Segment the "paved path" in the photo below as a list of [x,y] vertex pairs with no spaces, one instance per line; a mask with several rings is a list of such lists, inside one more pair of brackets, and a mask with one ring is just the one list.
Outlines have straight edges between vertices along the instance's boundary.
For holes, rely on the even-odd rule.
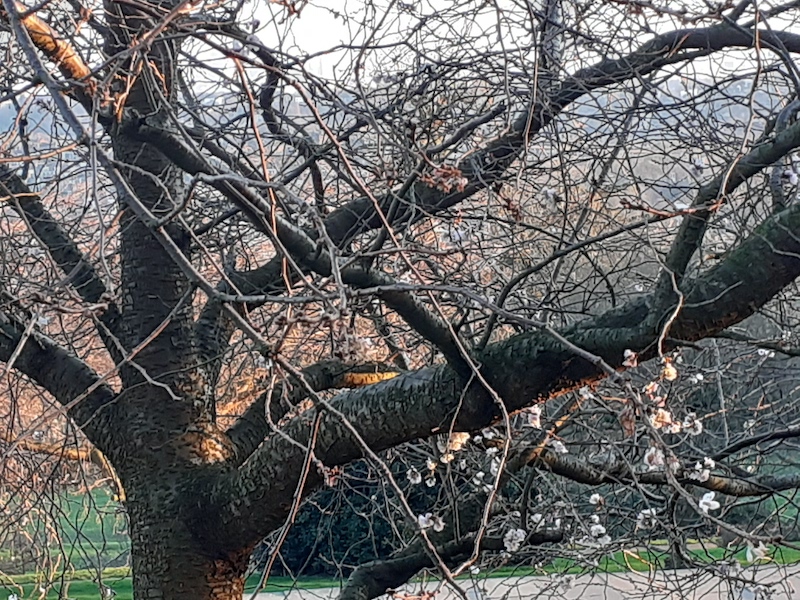
[[[800,564],[789,567],[762,566],[745,570],[742,577],[750,582],[746,588],[737,589],[727,582],[705,572],[690,570],[662,571],[650,574],[633,572],[614,574],[599,574],[574,577],[568,586],[563,579],[552,579],[548,577],[532,577],[465,580],[459,582],[470,600],[529,600],[533,599],[582,600],[762,600],[766,597],[757,592],[757,585],[774,584],[771,600],[788,600],[800,598]],[[336,598],[337,589],[293,591],[288,593],[259,594],[258,600],[331,600]],[[460,598],[453,590],[445,589],[435,596],[436,600],[456,600]],[[420,584],[403,589],[410,594],[420,594]],[[425,589],[434,589],[436,585],[425,585]]]

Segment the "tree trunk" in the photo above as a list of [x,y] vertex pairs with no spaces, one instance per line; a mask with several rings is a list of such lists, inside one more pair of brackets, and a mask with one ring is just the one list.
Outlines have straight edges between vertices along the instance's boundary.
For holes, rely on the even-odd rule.
[[157,508],[155,494],[151,494],[147,503],[128,502],[133,574],[133,592],[135,600],[243,600],[245,574],[250,554],[249,549],[233,553],[223,553],[206,544],[201,544],[188,528],[182,518],[171,511]]

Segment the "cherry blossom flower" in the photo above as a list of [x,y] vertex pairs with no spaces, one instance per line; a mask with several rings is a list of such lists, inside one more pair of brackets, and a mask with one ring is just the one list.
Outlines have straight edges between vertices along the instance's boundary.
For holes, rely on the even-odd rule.
[[656,523],[656,508],[649,508],[643,510],[638,513],[636,527],[642,529],[648,529],[654,527]]
[[665,458],[664,453],[661,449],[651,445],[646,452],[644,458],[644,463],[649,471],[659,470],[665,466]]
[[748,541],[746,552],[746,561],[752,563],[767,557],[768,547],[763,544],[760,540],[757,546],[753,546],[752,542]]
[[420,473],[416,469],[412,467],[412,468],[408,470],[406,476],[409,482],[414,485],[421,483],[422,477]]
[[560,454],[566,454],[569,452],[565,445],[561,441],[552,439],[547,443],[555,453]]
[[654,428],[659,429],[663,427],[665,428],[670,426],[673,422],[672,415],[669,411],[662,408],[658,408],[654,413],[650,415],[649,419]]
[[691,435],[696,436],[701,434],[703,430],[703,426],[702,422],[698,419],[696,413],[688,413],[684,420],[682,425],[683,429]]
[[439,532],[444,531],[445,524],[441,516],[435,515],[432,520],[432,527],[434,531]]
[[433,526],[433,520],[432,513],[427,513],[418,515],[417,520],[419,525],[421,529],[427,529]]
[[623,354],[623,366],[632,368],[638,366],[638,355],[633,351],[629,349],[626,349]]
[[602,505],[604,502],[604,498],[598,493],[594,493],[590,496],[589,503],[592,505]]
[[639,529],[650,529],[654,527],[656,523],[656,508],[646,508],[640,512],[636,517],[636,527]]
[[516,528],[518,529],[511,529],[506,532],[503,538],[504,546],[507,552],[515,552],[519,549],[527,534],[526,530]]
[[675,381],[678,377],[678,372],[672,363],[671,359],[665,358],[665,363],[662,369],[661,376],[664,380],[669,381]]
[[708,514],[709,510],[716,510],[720,508],[720,503],[714,499],[715,495],[715,492],[711,491],[703,495],[702,499],[699,501],[698,505],[700,509],[703,513]]
[[529,427],[537,429],[541,429],[541,407],[537,404],[522,411],[521,414],[524,420],[523,427]]
[[598,523],[599,524],[593,524],[590,528],[590,534],[595,538],[600,538],[606,534],[606,529],[603,525]]
[[703,467],[703,465],[699,462],[697,462],[692,470],[687,473],[688,480],[689,479],[695,480],[701,482],[705,482],[709,480],[710,474],[709,469]]

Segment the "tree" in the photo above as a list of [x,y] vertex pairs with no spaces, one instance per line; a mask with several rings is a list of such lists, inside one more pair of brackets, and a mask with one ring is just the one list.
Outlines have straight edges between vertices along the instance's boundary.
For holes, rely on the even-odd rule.
[[[794,56],[800,49],[795,3],[698,4],[694,9],[625,0],[604,6],[578,2],[510,3],[504,8],[467,0],[437,10],[415,3],[365,4],[351,17],[298,2],[272,2],[252,20],[244,4],[109,1],[95,7],[72,1],[32,5],[3,0],[4,106],[14,105],[4,133],[0,182],[5,208],[0,358],[30,389],[44,391],[116,472],[129,521],[134,589],[137,598],[240,598],[252,550],[267,534],[286,531],[303,499],[336,479],[341,467],[365,457],[388,485],[413,537],[399,553],[356,569],[343,589],[342,598],[373,598],[433,565],[452,578],[479,554],[561,540],[563,527],[528,528],[530,487],[515,488],[517,477],[546,469],[569,481],[644,491],[629,505],[641,531],[660,512],[639,506],[648,486],[667,487],[702,526],[717,525],[757,543],[775,539],[718,519],[713,494],[698,498],[690,486],[733,497],[763,497],[798,487],[797,473],[739,469],[736,457],[766,440],[795,438],[798,430],[788,411],[784,428],[748,434],[733,430],[733,408],[718,407],[719,437],[693,446],[707,415],[679,414],[663,391],[682,371],[676,350],[711,351],[699,341],[726,337],[755,343],[735,327],[756,314],[787,329],[797,320],[791,291],[800,272],[800,210],[793,152],[800,144]],[[462,435],[495,425],[501,436],[469,443],[496,452],[484,485],[465,473],[448,513],[418,516],[408,504],[383,452],[417,440],[443,435],[442,465],[465,443]],[[327,54],[305,54],[292,44],[292,29],[318,17],[348,24],[352,39]],[[514,436],[516,419],[536,420],[536,408],[563,396],[571,399],[548,416],[546,431]],[[521,505],[520,526],[492,536],[503,497]],[[242,411],[222,403],[237,381],[260,390]],[[559,433],[587,404],[604,409],[585,418],[599,429]],[[649,376],[638,382],[621,373],[652,359]],[[757,339],[762,350],[792,354],[791,343]],[[589,521],[588,541],[604,546],[606,527]],[[597,453],[562,452],[571,441]],[[606,377],[612,383],[602,395],[591,390]]]

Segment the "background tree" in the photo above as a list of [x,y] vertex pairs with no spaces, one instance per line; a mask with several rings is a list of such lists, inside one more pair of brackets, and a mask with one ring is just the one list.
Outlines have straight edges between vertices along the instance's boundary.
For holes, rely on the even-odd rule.
[[[783,539],[798,475],[789,441],[797,435],[796,389],[789,369],[784,382],[760,368],[794,355],[795,281],[800,272],[800,216],[794,151],[800,144],[795,3],[691,4],[544,2],[359,4],[345,17],[336,5],[108,1],[96,6],[68,0],[33,6],[3,0],[3,133],[0,191],[4,200],[0,357],[5,363],[7,425],[3,507],[11,523],[29,506],[19,500],[21,482],[40,484],[52,471],[24,459],[75,441],[112,479],[127,512],[135,596],[143,598],[239,598],[255,545],[272,533],[265,562],[271,570],[302,501],[317,490],[355,476],[380,481],[384,491],[369,498],[391,528],[341,589],[342,598],[374,598],[431,566],[451,580],[477,561],[542,560],[537,545],[569,542],[550,551],[586,561],[663,534],[672,538],[675,558],[690,563],[683,540],[721,529],[749,542],[752,554]],[[301,24],[317,19],[348,34],[349,41],[324,51],[305,52]],[[775,509],[743,526],[731,499],[777,497]],[[435,498],[414,488],[422,480],[433,483]],[[744,582],[729,566],[713,573]]]

